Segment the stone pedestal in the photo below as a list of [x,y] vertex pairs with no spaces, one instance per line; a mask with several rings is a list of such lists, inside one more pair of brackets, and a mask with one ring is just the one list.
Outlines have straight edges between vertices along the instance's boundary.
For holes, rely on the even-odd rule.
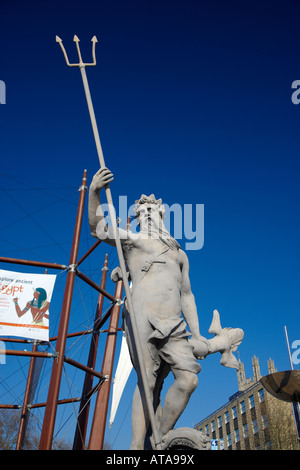
[[210,450],[211,446],[209,437],[204,433],[192,428],[184,427],[182,428],[174,429],[168,432],[164,437],[162,441],[162,450]]

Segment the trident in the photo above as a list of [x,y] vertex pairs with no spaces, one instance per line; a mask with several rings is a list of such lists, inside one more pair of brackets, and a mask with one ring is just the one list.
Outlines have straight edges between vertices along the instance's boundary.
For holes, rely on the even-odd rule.
[[[136,320],[132,303],[130,287],[128,282],[125,263],[117,226],[117,221],[109,184],[105,186],[106,195],[113,232],[115,238],[117,251],[124,285],[125,293],[127,298],[129,315],[131,320],[134,339],[137,352],[138,360],[147,407],[155,444],[157,450],[161,450],[160,440],[152,401],[140,342],[138,332]],[[95,35],[91,40],[93,44],[92,49],[93,63],[85,63],[83,62],[79,45],[80,39],[75,35],[73,40],[76,44],[79,59],[79,63],[74,64],[70,64],[67,54],[60,38],[56,35],[56,42],[58,42],[64,55],[66,62],[69,67],[79,67],[80,69],[84,88],[88,107],[95,140],[98,155],[101,168],[105,167],[105,163],[101,144],[95,115],[85,68],[87,66],[96,66],[95,46],[98,41]]]

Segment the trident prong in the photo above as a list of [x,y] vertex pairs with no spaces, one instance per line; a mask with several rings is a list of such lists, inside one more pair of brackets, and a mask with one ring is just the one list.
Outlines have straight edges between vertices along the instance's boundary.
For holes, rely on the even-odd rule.
[[95,66],[96,64],[95,46],[98,41],[95,35],[91,40],[93,44],[92,48],[92,52],[93,62],[91,63],[84,63],[82,59],[79,43],[80,41],[77,35],[74,35],[73,41],[76,43],[76,46],[78,54],[79,59],[79,63],[70,64],[72,63],[70,63],[65,49],[62,42],[62,39],[57,36],[56,37],[56,42],[58,42],[61,48],[65,58],[66,62],[66,64],[70,67],[78,67],[80,68],[88,66]]

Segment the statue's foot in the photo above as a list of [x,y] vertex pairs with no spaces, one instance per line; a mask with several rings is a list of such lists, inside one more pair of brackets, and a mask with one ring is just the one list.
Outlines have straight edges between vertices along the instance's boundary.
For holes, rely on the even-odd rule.
[[220,317],[218,311],[214,309],[212,323],[208,332],[216,335],[210,342],[212,348],[212,352],[220,352],[222,356],[220,364],[226,367],[234,368],[238,370],[239,366],[236,357],[232,354],[237,348],[241,342],[244,336],[243,330],[236,328],[221,328]]

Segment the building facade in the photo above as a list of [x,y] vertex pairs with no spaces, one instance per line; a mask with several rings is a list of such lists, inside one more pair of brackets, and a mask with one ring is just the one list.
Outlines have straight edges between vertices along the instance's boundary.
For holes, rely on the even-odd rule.
[[[223,450],[255,450],[278,449],[298,449],[298,440],[294,421],[292,405],[274,398],[265,390],[259,381],[261,376],[258,358],[254,356],[252,360],[253,372],[253,379],[246,378],[243,364],[239,360],[239,369],[237,373],[239,390],[229,398],[228,402],[197,424],[195,428],[207,434],[214,443],[214,449]],[[268,373],[277,372],[271,358],[268,362]]]

